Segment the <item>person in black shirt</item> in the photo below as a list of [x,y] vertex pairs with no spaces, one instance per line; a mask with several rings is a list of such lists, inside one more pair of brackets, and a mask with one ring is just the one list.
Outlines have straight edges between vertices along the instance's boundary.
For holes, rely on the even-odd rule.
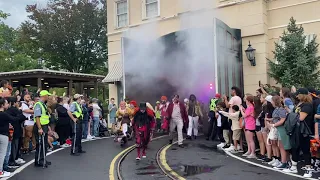
[[14,121],[11,123],[14,129],[13,138],[11,146],[11,154],[10,156],[9,167],[18,167],[19,165],[20,164],[24,162],[17,161],[20,155],[20,150],[22,142],[22,138],[23,132],[22,125],[27,118],[23,115],[21,110],[19,108],[19,104],[16,97],[8,97],[9,108],[5,111],[14,118]]
[[[295,94],[299,102],[297,106],[293,111],[299,114],[301,132],[304,132],[309,131],[310,135],[315,131],[313,131],[314,127],[314,116],[312,102],[312,98],[309,94],[308,89],[304,88],[299,88]],[[303,156],[305,165],[305,169],[304,177],[311,178],[312,176],[311,158],[310,147],[310,139],[309,135],[304,133],[300,133],[299,138],[299,147],[297,148],[292,148],[291,152],[292,156],[292,166],[284,171],[286,172],[293,173],[297,173],[297,162],[299,161],[300,149],[303,153]],[[303,126],[305,130],[301,130]]]

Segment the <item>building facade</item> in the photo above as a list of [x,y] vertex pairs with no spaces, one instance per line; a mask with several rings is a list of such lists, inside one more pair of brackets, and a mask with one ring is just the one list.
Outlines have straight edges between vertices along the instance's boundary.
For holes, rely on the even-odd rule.
[[[214,16],[232,28],[241,29],[242,44],[243,74],[243,84],[245,93],[254,93],[258,86],[259,82],[264,83],[274,84],[274,81],[268,77],[268,70],[267,59],[273,59],[274,42],[278,42],[281,35],[286,27],[291,17],[293,17],[297,20],[297,24],[301,24],[304,27],[308,42],[314,35],[320,35],[320,13],[318,13],[320,5],[320,0],[210,0],[209,4],[204,7],[199,6],[191,0],[189,4],[180,2],[189,0],[107,0],[108,24],[108,57],[109,73],[104,81],[109,83],[109,97],[114,97],[118,102],[122,97],[121,83],[122,77],[122,58],[121,39],[127,30],[137,28],[145,25],[149,23],[157,21],[157,35],[160,37],[181,29],[181,16],[187,13],[196,13],[204,8],[214,12]],[[256,66],[251,66],[244,52],[248,47],[249,40],[251,43],[252,47],[256,49]]]

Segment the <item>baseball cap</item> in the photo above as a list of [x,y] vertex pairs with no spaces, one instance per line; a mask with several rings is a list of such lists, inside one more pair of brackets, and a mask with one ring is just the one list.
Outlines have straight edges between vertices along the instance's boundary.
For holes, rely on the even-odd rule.
[[273,96],[270,95],[266,96],[265,100],[266,98],[266,102],[267,101],[271,103],[272,101],[272,97]]
[[316,92],[315,88],[313,87],[309,87],[307,88],[308,92],[315,94]]
[[146,110],[147,108],[147,106],[145,102],[141,102],[139,106],[140,110]]
[[40,90],[40,95],[39,93],[40,97],[45,96],[49,96],[53,95],[46,90],[42,90],[41,92]]
[[307,95],[309,94],[309,92],[307,88],[300,88],[296,91],[295,96],[296,96],[300,94]]
[[75,94],[74,97],[74,99],[79,99],[77,98],[83,97],[83,95],[77,94]]
[[156,101],[156,104],[160,104],[160,101]]

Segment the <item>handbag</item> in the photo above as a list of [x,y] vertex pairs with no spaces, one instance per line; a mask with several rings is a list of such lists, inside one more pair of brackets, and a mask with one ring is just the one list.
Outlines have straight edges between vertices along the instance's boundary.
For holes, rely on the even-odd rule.
[[271,127],[270,130],[270,131],[267,138],[267,144],[270,145],[271,145],[270,139],[271,140],[277,140],[278,138],[278,132],[276,128],[275,127]]

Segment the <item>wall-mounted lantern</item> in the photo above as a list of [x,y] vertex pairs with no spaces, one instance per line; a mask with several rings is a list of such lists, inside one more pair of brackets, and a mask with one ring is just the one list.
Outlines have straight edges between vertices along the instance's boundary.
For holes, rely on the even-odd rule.
[[245,51],[247,58],[250,62],[251,66],[256,66],[255,55],[255,53],[256,49],[252,48],[249,40],[249,44],[247,50],[245,50]]

